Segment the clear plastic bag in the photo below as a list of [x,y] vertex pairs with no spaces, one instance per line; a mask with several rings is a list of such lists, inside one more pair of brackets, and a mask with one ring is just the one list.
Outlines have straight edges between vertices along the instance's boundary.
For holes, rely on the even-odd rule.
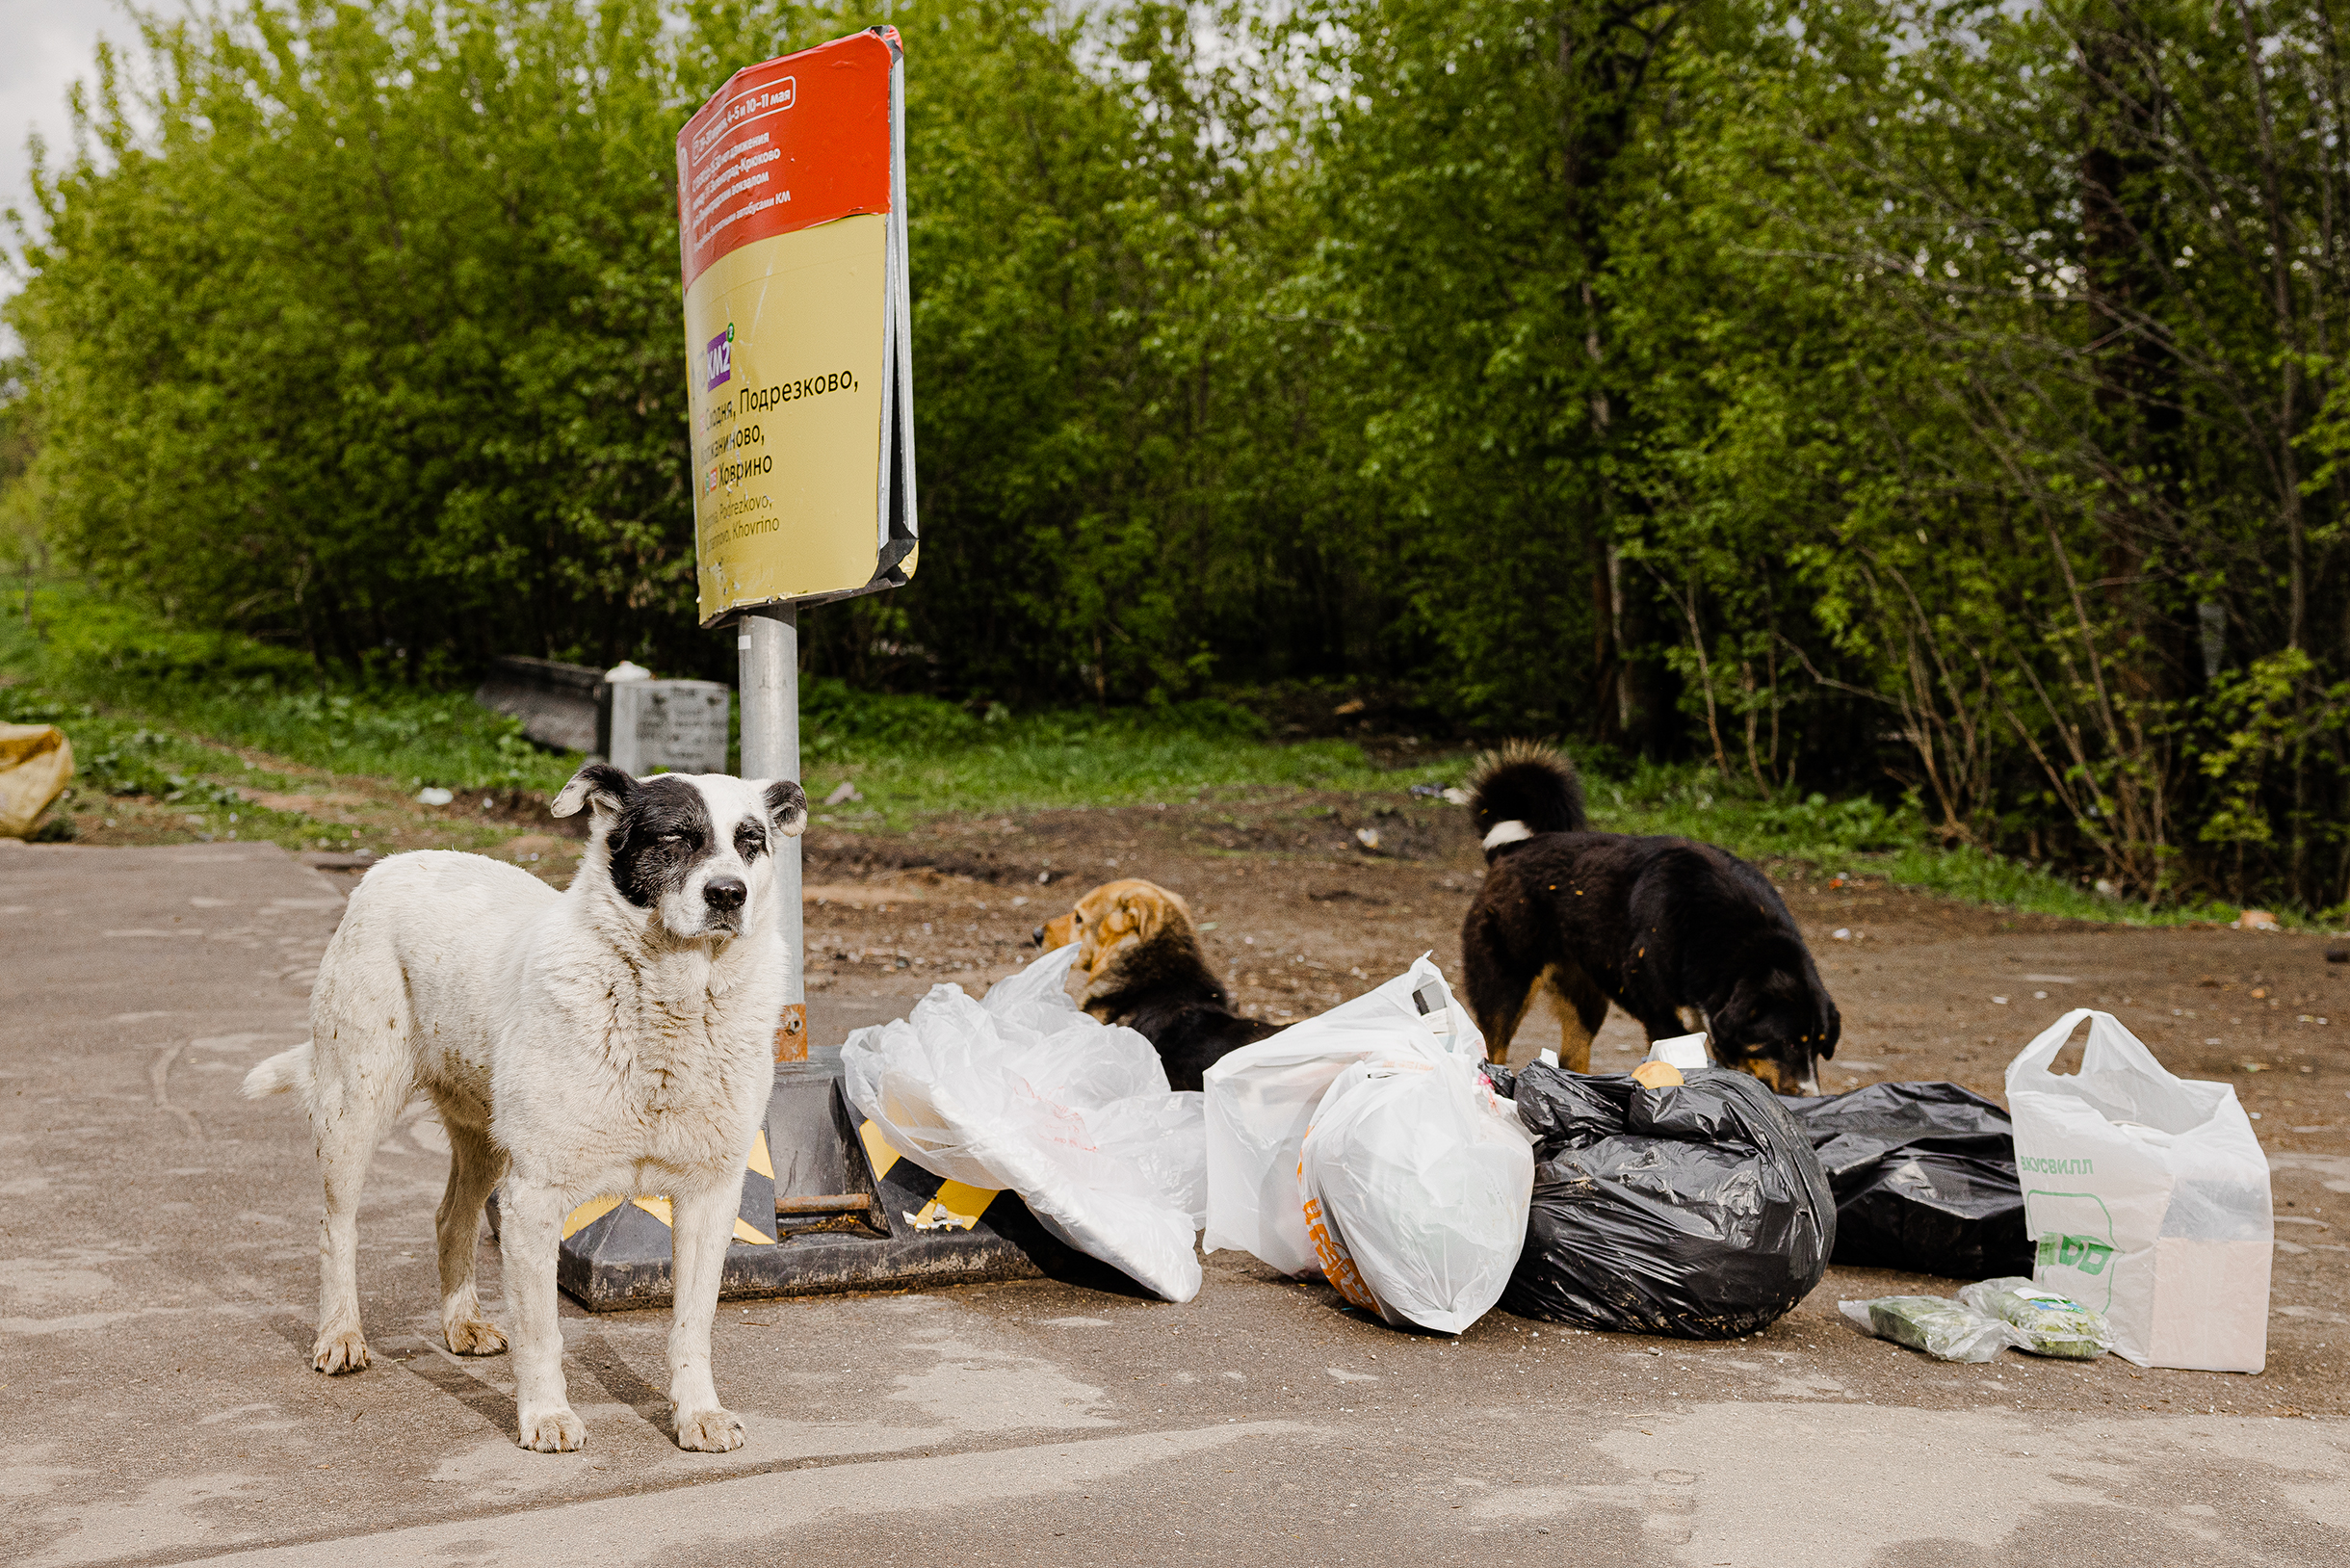
[[2033,1354],[2065,1359],[2091,1360],[2113,1348],[2112,1327],[2100,1314],[2026,1278],[2016,1276],[1987,1280],[1966,1286],[1958,1293],[1961,1303],[2009,1323],[2024,1339],[2018,1347]]
[[1389,1322],[1457,1335],[1480,1318],[1503,1293],[1525,1242],[1534,1169],[1531,1144],[1509,1103],[1496,1096],[1475,1065],[1464,1058],[1411,1058],[1349,1063],[1331,1083],[1302,1141],[1297,1185],[1305,1225],[1328,1279],[1350,1302],[1377,1312]]
[[905,1019],[854,1032],[843,1048],[844,1092],[859,1113],[872,1119],[891,1147],[927,1171],[979,1188],[1015,1190],[1045,1228],[1076,1249],[1110,1264],[1168,1300],[1188,1301],[1201,1288],[1201,1268],[1193,1241],[1206,1192],[1200,1094],[1172,1091],[1155,1048],[1136,1031],[1102,1024],[1080,1010],[1061,989],[1079,950],[1074,945],[1044,956],[978,1002],[953,983],[935,985]]
[[1840,1310],[1867,1333],[1901,1344],[1941,1360],[1964,1363],[1987,1363],[2010,1346],[2022,1346],[2023,1335],[2009,1324],[1959,1301],[1926,1295],[1896,1295],[1866,1300],[1841,1300]]

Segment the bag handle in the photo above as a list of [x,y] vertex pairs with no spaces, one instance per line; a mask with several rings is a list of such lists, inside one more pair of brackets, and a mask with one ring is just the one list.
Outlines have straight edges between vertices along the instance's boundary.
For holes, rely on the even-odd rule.
[[2176,1082],[2176,1076],[2163,1066],[2147,1046],[2127,1026],[2109,1012],[2093,1012],[2091,1031],[2085,1050],[2082,1070],[2084,1075],[2125,1071],[2164,1083]]
[[2048,1069],[2082,1021],[2102,1016],[2091,1008],[2079,1007],[2066,1012],[2053,1024],[2045,1030],[2011,1061],[2005,1075],[2009,1090],[2013,1091],[2019,1078],[2032,1075],[2049,1076]]
[[2053,1077],[2048,1069],[2083,1020],[2089,1021],[2090,1030],[2083,1057],[2082,1075],[2126,1072],[2162,1082],[2176,1081],[2147,1047],[2114,1014],[2083,1006],[2070,1010],[2038,1036],[2014,1058],[2006,1072],[2006,1083],[2011,1095],[2022,1079]]

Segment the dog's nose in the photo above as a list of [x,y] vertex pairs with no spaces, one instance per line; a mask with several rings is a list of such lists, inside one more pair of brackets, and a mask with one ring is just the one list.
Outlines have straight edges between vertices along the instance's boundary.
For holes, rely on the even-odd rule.
[[738,877],[727,875],[713,877],[705,886],[704,899],[711,908],[724,912],[730,912],[740,909],[745,902],[747,889],[745,883]]
[[1032,929],[1031,939],[1032,944],[1042,948],[1045,940],[1045,928],[1040,925]]

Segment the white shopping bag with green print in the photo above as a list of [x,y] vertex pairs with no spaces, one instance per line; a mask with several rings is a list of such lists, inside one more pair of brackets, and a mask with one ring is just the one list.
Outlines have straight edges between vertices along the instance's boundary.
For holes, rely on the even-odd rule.
[[[2068,1012],[2019,1055],[2006,1071],[2006,1085],[2028,1233],[2037,1245],[2035,1281],[2108,1317],[2117,1353],[2141,1366],[2258,1372],[2263,1366],[2274,1228],[2268,1164],[2231,1085],[2178,1079],[2112,1014],[2083,1008]],[[2079,1074],[2056,1075],[2049,1067],[2084,1019],[2090,1029]]]

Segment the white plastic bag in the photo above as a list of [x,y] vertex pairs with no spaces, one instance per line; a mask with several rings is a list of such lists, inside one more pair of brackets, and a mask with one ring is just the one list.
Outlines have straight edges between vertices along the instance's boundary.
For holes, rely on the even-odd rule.
[[1484,1039],[1428,957],[1423,955],[1406,973],[1345,1004],[1225,1056],[1205,1072],[1207,1208],[1204,1250],[1240,1247],[1285,1274],[1319,1274],[1323,1270],[1301,1214],[1297,1185],[1300,1144],[1327,1088],[1345,1066],[1373,1057],[1458,1058],[1474,1064],[1484,1059]]
[[1200,1094],[1171,1091],[1158,1053],[1139,1032],[1103,1024],[1081,1011],[1061,989],[1079,949],[1072,944],[996,985],[982,1004],[953,983],[936,984],[905,1019],[856,1031],[843,1047],[844,1089],[849,1101],[903,1158],[949,1180],[1017,1192],[1044,1227],[1074,1248],[1112,1265],[1168,1300],[1188,1301],[1201,1288],[1201,1267],[1192,1242],[1205,1198]]
[[1456,1334],[1464,1331],[1501,1298],[1526,1241],[1534,1168],[1532,1145],[1510,1104],[1498,1098],[1471,1062],[1449,1055],[1434,1059],[1416,1054],[1399,1059],[1370,1059],[1344,1066],[1326,1091],[1303,1139],[1296,1180],[1302,1216],[1329,1281],[1352,1303],[1379,1313],[1388,1322]]
[[[2264,1366],[2274,1216],[2267,1163],[2231,1085],[2178,1079],[2120,1022],[2105,1012],[2075,1008],[2038,1037],[2009,1065],[2006,1084],[2029,1235],[2037,1244],[2035,1281],[2105,1317],[2112,1328],[2115,1352],[2141,1366],[2259,1372]],[[2079,1075],[2056,1075],[2048,1067],[2084,1018],[2091,1026]]]

